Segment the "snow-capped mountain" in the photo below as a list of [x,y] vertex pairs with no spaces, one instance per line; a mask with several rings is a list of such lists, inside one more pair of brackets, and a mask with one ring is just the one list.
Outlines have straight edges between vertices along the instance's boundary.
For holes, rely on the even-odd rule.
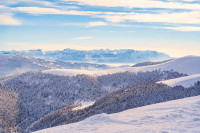
[[37,58],[48,59],[60,61],[68,61],[83,62],[87,62],[92,63],[90,62],[101,63],[135,63],[149,61],[160,61],[169,59],[172,58],[163,53],[161,53],[154,51],[139,51],[130,49],[112,50],[107,49],[105,50],[102,49],[98,50],[88,50],[90,51],[82,50],[66,49],[62,50],[50,51],[45,51],[45,52],[39,49],[39,50],[18,51],[0,51],[1,54],[17,55],[21,55],[26,56]]
[[60,61],[51,61],[40,59],[16,55],[4,55],[0,54],[0,75],[7,75],[12,74],[25,72],[33,70],[42,70],[59,68],[60,69],[91,69],[89,70],[96,69],[104,69],[115,68],[106,65],[85,63],[64,62]]
[[94,132],[103,133],[107,132],[112,133],[121,132],[132,133],[133,131],[145,133],[143,132],[196,132],[200,132],[200,127],[199,129],[200,121],[200,117],[199,119],[200,113],[199,109],[200,107],[200,96],[193,97],[187,98],[166,102],[137,108],[124,111],[119,113],[111,114],[102,114],[96,115],[79,122],[67,125],[64,125],[56,127],[50,128],[35,132],[33,133],[67,133],[71,132],[76,133],[92,133]]

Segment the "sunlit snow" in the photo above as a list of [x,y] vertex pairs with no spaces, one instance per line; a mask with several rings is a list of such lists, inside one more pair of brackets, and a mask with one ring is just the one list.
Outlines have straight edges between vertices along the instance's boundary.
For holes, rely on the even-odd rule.
[[158,132],[200,132],[200,96],[195,96],[197,97],[193,97],[182,99],[151,105],[133,109],[127,110],[119,113],[111,114],[102,114],[96,115],[79,122],[72,124],[60,126],[39,131],[34,133],[92,133],[96,132],[101,133],[130,133],[137,132],[135,133],[148,132],[153,132],[151,133]]

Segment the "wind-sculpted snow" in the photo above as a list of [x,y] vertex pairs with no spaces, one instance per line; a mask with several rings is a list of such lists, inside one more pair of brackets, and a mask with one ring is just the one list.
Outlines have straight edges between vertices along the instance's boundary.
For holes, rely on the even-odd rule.
[[79,122],[67,125],[64,125],[35,132],[33,133],[67,133],[71,132],[76,133],[92,133],[96,132],[101,133],[107,133],[107,132],[111,133],[122,132],[131,133],[136,131],[141,133],[158,132],[192,132],[196,133],[200,132],[200,110],[199,112],[200,106],[200,95],[195,97],[185,98],[183,99],[166,102],[142,107],[128,110],[119,113],[111,114],[102,114],[96,115]]
[[154,51],[138,51],[130,49],[111,50],[107,49],[105,50],[101,49],[99,50],[87,50],[89,51],[84,50],[80,50],[68,49],[52,51],[45,51],[45,52],[39,49],[39,50],[18,51],[0,51],[1,54],[5,54],[20,55],[32,57],[37,58],[47,59],[51,59],[61,61],[68,61],[83,62],[87,62],[106,63],[135,63],[149,61],[160,61],[170,59],[170,57],[168,55]]
[[31,131],[28,129],[32,129],[33,123],[37,121],[44,116],[61,108],[66,107],[70,105],[77,104],[77,101],[83,102],[90,101],[95,101],[99,98],[104,96],[109,93],[116,90],[128,88],[140,84],[146,84],[163,80],[185,76],[186,75],[171,71],[156,71],[148,72],[132,73],[128,72],[111,74],[110,75],[94,76],[85,75],[67,76],[61,76],[50,74],[44,73],[40,71],[36,71],[34,72],[29,72],[17,75],[12,76],[8,76],[0,78],[0,83],[5,86],[11,90],[16,92],[19,96],[20,102],[19,107],[18,130],[25,132]]
[[64,62],[58,61],[48,61],[46,60],[33,58],[21,56],[5,55],[0,54],[0,72],[0,76],[4,75],[8,75],[12,74],[21,73],[34,70],[38,70],[55,69],[84,69],[97,70],[115,68],[106,65],[85,63]]

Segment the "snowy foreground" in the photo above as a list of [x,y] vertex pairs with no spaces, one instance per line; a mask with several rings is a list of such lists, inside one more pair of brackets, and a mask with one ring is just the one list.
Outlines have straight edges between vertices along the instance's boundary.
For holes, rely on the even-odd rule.
[[102,114],[93,116],[87,119],[77,123],[50,128],[35,132],[36,133],[92,133],[96,132],[101,133],[125,133],[130,132],[128,133],[139,132],[154,132],[152,133],[159,132],[190,132],[200,133],[200,96],[195,96],[197,97],[193,97],[182,99],[176,100],[163,103],[156,104],[128,110],[119,113],[113,114]]
[[84,74],[94,76],[98,76],[102,75],[111,74],[118,72],[123,72],[127,71],[132,72],[137,72],[141,71],[143,72],[157,70],[159,69],[168,71],[172,70],[181,73],[185,73],[189,75],[200,74],[200,57],[196,56],[188,56],[184,57],[172,60],[161,64],[148,66],[140,67],[131,67],[114,69],[95,71],[85,70],[59,69],[55,69],[45,70],[42,72],[58,75],[71,76],[75,76],[78,74]]

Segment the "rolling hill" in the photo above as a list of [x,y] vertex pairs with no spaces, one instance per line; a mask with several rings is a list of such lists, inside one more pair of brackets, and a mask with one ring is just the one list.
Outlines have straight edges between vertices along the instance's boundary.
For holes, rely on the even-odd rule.
[[[19,132],[26,133],[64,124],[68,124],[81,121],[95,115],[103,113],[112,114],[130,109],[157,103],[188,97],[200,95],[200,82],[195,81],[199,81],[198,76],[193,76],[189,74],[199,74],[199,61],[200,57],[190,56],[180,58],[154,65],[141,67],[131,67],[96,71],[88,70],[66,69],[61,69],[57,68],[53,69],[32,71],[18,74],[0,77],[0,86],[7,89],[2,89],[2,99],[4,107],[0,112],[0,116],[2,116],[11,110],[17,113],[6,115],[7,122],[11,123],[6,126],[10,126],[12,130],[16,130]],[[20,58],[19,64],[27,64],[27,60],[32,60],[28,63],[34,62],[33,64],[44,67],[48,66],[52,66],[56,65],[49,60],[49,65],[47,65],[47,62],[41,59],[35,60],[31,58],[5,55],[12,59]],[[171,79],[185,83],[188,79],[192,79],[192,86],[170,86],[163,84]],[[5,128],[5,123],[3,123],[4,116],[0,124]],[[6,102],[6,98],[13,102]]]
[[138,67],[117,68],[116,69],[102,70],[93,71],[89,70],[89,71],[82,70],[78,70],[74,71],[67,69],[54,69],[46,71],[43,72],[48,73],[59,75],[65,75],[65,76],[69,75],[74,76],[72,75],[82,74],[86,74],[94,76],[97,76],[111,74],[122,72],[127,72],[125,71],[132,72],[143,72],[157,70],[170,71],[172,70],[181,73],[188,74],[186,75],[200,74],[200,57],[198,56],[188,56],[180,58],[179,58],[158,64],[154,65]]
[[46,60],[40,59],[27,57],[23,56],[15,55],[4,55],[0,54],[0,72],[0,76],[13,74],[27,72],[27,71],[38,70],[57,69],[92,69],[105,69],[113,68],[115,67],[106,66],[108,65],[98,64],[83,63],[65,62],[60,61]]
[[168,80],[157,82],[160,83],[166,84],[172,87],[180,85],[184,87],[188,87],[192,86],[198,81],[200,81],[200,74],[195,74],[197,75],[193,75],[177,78]]
[[50,128],[35,132],[33,133],[66,133],[70,132],[77,133],[92,133],[94,132],[103,133],[107,132],[112,133],[121,132],[132,133],[133,131],[142,132],[200,132],[200,117],[199,119],[200,114],[199,110],[200,106],[200,96],[195,96],[197,97],[192,97],[161,103],[151,105],[127,110],[119,113],[111,114],[102,114],[96,115],[79,122],[71,124],[59,126],[58,127]]

